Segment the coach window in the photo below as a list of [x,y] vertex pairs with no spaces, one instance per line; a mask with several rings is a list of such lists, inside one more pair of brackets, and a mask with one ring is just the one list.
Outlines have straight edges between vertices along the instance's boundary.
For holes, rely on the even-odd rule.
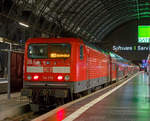
[[81,45],[80,48],[80,59],[83,59],[83,45]]

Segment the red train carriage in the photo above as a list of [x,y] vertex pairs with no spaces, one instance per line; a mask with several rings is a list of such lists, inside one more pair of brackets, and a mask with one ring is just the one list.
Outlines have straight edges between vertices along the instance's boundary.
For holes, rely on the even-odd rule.
[[124,78],[125,74],[124,69],[125,71],[124,61],[123,63],[124,59],[114,53],[111,52],[109,53],[111,58],[111,64],[110,62],[111,66],[111,77],[112,81],[116,81],[121,79]]
[[110,53],[109,52],[110,58],[110,73],[111,81],[116,81],[117,79],[117,69],[118,71],[117,64],[117,59],[116,59],[114,54]]
[[114,53],[110,52],[109,54],[111,58],[110,63],[111,77],[112,81],[115,81],[120,80],[129,76],[139,71],[139,67],[133,64],[129,61],[121,57]]
[[22,95],[27,96],[31,98],[33,104],[42,105],[49,105],[55,102],[60,99],[69,98],[73,99],[73,97],[84,92],[88,90],[94,90],[97,86],[105,84],[111,81],[117,80],[117,73],[119,67],[117,58],[114,58],[109,55],[99,50],[93,46],[86,43],[82,40],[73,38],[53,38],[49,39],[39,38],[29,39],[26,43],[25,49],[24,74],[24,87],[22,90]]

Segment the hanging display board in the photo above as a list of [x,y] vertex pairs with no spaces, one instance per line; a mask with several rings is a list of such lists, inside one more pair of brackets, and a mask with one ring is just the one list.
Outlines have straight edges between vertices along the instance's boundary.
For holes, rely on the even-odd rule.
[[138,26],[138,43],[150,43],[150,26],[148,25],[142,25]]

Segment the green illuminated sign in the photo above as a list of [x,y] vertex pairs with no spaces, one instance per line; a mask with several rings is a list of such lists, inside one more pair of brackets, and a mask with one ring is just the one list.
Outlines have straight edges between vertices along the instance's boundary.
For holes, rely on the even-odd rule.
[[150,43],[150,26],[146,25],[148,26],[138,26],[138,43]]
[[118,46],[114,45],[112,49],[114,51],[150,51],[150,46],[146,45],[148,46],[134,45],[130,46],[126,46],[116,45]]

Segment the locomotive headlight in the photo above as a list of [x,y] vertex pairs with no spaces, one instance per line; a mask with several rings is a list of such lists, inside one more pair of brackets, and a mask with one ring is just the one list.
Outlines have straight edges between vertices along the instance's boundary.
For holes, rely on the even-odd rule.
[[70,80],[70,76],[68,75],[66,75],[65,78],[66,81]]
[[39,78],[39,76],[38,75],[34,75],[33,79],[36,80],[40,79]]
[[60,75],[56,78],[60,81],[64,78],[62,77],[64,76]]
[[27,77],[28,80],[31,80],[32,77],[29,75]]

